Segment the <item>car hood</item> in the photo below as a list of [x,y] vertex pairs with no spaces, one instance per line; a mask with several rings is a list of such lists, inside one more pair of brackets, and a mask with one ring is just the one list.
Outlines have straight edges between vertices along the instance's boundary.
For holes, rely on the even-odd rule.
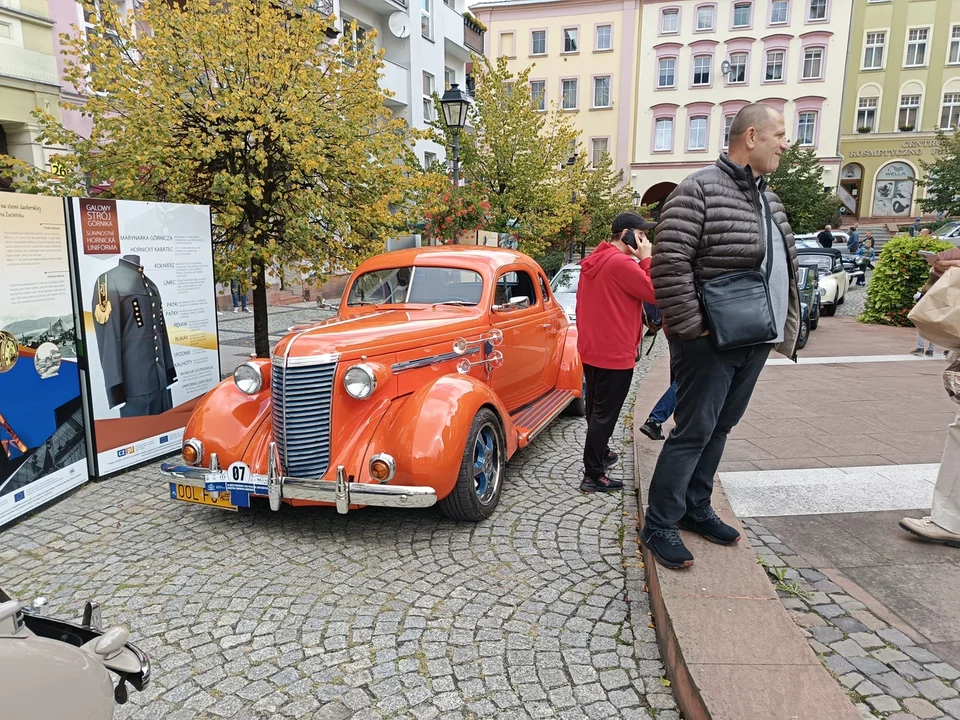
[[311,325],[292,328],[290,333],[274,347],[274,356],[304,357],[337,353],[342,359],[396,352],[448,338],[452,340],[459,336],[479,333],[485,323],[482,313],[477,308],[455,307],[407,308],[376,309],[369,312],[336,317]]
[[577,296],[576,293],[556,293],[554,297],[567,314],[575,313],[576,309],[576,300]]

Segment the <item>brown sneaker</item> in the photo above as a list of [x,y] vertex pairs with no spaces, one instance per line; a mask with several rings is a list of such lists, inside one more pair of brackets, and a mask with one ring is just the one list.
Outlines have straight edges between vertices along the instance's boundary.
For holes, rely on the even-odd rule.
[[935,543],[944,544],[951,547],[960,548],[960,534],[953,533],[941,527],[934,522],[931,517],[927,516],[919,519],[913,518],[905,518],[900,521],[899,526],[908,532],[926,541]]

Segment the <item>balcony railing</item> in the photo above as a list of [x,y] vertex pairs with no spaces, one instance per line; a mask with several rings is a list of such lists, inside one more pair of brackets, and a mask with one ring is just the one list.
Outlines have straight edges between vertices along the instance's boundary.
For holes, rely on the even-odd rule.
[[478,24],[468,17],[464,17],[464,43],[466,47],[478,54],[483,54],[484,50],[484,31]]

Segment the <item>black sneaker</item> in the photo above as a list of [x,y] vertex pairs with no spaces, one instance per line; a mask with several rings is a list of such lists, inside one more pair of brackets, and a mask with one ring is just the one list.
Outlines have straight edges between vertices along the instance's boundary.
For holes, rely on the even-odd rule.
[[924,349],[922,348],[917,348],[910,352],[911,355],[922,356],[924,355]]
[[585,476],[580,485],[580,491],[585,493],[602,492],[613,492],[622,490],[624,486],[623,482],[609,478],[604,475],[599,478],[589,478]]
[[645,526],[640,535],[642,544],[650,550],[658,562],[665,567],[671,569],[687,568],[693,565],[694,558],[682,541],[677,528],[659,529],[651,529],[650,526]]
[[603,465],[606,470],[614,465],[615,465],[619,458],[618,454],[607,448],[603,460]]
[[739,532],[722,521],[710,507],[707,516],[699,520],[695,520],[689,517],[682,518],[677,524],[677,528],[697,534],[714,543],[727,546],[735,544],[740,538]]
[[932,348],[928,348],[926,351],[925,355],[928,357],[933,357],[934,353],[934,351]]
[[640,428],[640,431],[645,435],[652,440],[656,440],[660,441],[664,440],[664,436],[662,432],[661,424],[649,418]]

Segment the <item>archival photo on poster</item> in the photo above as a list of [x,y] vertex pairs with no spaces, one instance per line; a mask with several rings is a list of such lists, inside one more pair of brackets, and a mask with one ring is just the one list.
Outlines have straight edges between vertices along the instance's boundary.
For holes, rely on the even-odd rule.
[[90,401],[92,405],[97,476],[102,476],[179,449],[185,424],[197,400],[220,381],[210,216],[207,206],[100,199],[72,199],[71,216],[78,269],[76,280],[83,312]]
[[71,292],[64,200],[57,198],[0,192],[0,526],[78,486],[88,479],[85,437],[77,357],[77,331]]

